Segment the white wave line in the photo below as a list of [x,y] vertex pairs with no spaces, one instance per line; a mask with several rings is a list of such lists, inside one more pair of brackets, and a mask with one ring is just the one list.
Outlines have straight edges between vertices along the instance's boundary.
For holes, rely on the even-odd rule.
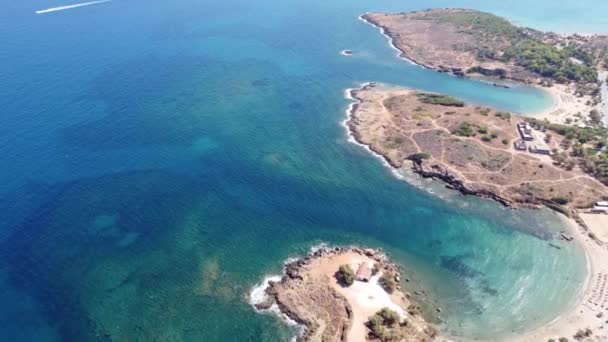
[[95,1],[63,6],[40,10],[35,11],[36,14],[42,14],[52,12],[60,11],[70,9],[87,6],[104,3],[112,1],[113,0],[97,0],[99,1]]

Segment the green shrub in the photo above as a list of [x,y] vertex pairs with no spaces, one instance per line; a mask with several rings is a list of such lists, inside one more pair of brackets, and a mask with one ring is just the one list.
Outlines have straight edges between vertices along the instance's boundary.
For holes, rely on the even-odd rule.
[[390,272],[386,272],[380,277],[379,282],[379,283],[384,289],[384,290],[390,294],[394,292],[396,288],[395,276],[391,273]]
[[437,94],[423,93],[418,93],[417,96],[420,101],[427,104],[440,105],[445,106],[464,107],[465,103],[462,101],[450,96]]
[[351,267],[348,265],[341,265],[337,273],[337,277],[340,283],[344,285],[349,286],[353,284],[355,279],[355,274]]
[[407,311],[410,315],[414,316],[419,315],[422,313],[422,310],[420,306],[414,304],[410,304],[407,309]]
[[496,111],[495,116],[507,121],[511,119],[511,113],[507,112],[497,112]]
[[384,342],[395,341],[400,341],[403,337],[398,328],[391,329],[401,321],[398,313],[386,307],[371,316],[366,324],[371,331],[371,335]]
[[378,263],[374,263],[373,267],[372,268],[372,275],[376,275],[380,270],[380,265]]
[[485,142],[490,142],[492,141],[491,137],[490,137],[486,135],[485,135],[481,137],[481,140]]
[[509,139],[503,139],[502,142],[504,145],[508,145],[510,143]]
[[460,136],[469,137],[473,136],[475,134],[474,129],[474,125],[470,124],[470,123],[465,121],[458,126],[458,128],[452,131],[452,134]]
[[431,155],[427,153],[421,152],[423,153],[419,153],[411,154],[412,155],[408,156],[408,159],[418,164],[420,164],[423,162],[421,161],[427,160],[431,158]]
[[488,116],[489,112],[490,114],[490,109],[488,108],[484,108],[480,110],[480,114],[484,116]]

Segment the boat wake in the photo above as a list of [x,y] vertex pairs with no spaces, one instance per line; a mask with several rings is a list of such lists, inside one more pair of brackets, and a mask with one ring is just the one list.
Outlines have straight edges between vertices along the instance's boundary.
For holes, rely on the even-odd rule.
[[87,2],[83,3],[68,5],[51,8],[47,9],[39,10],[35,11],[36,14],[43,14],[53,12],[66,10],[81,7],[87,6],[104,3],[112,1],[113,0],[99,0],[97,1]]

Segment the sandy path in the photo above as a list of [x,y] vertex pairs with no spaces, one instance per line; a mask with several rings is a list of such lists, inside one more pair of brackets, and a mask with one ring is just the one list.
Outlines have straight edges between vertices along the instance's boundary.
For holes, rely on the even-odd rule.
[[337,281],[334,275],[336,271],[341,265],[348,264],[355,272],[361,263],[367,262],[372,264],[375,263],[371,258],[354,253],[345,253],[347,254],[336,255],[329,259],[323,261],[313,268],[315,273],[327,275],[331,280],[332,287],[339,293],[345,297],[351,306],[353,311],[353,323],[348,335],[348,342],[365,342],[367,333],[365,323],[368,318],[384,307],[389,307],[398,312],[404,316],[405,312],[402,307],[393,302],[388,294],[377,284],[378,276],[374,277],[373,281],[366,283],[357,281],[351,286],[346,288],[341,286]]
[[407,318],[413,325],[418,327],[418,331],[423,331],[423,326],[419,325],[416,319],[407,313],[405,309],[408,304],[405,300],[400,300],[395,296],[390,296],[378,283],[381,274],[375,276],[368,282],[363,282],[357,281],[352,285],[348,287],[344,287],[339,284],[334,276],[340,265],[349,264],[352,269],[356,271],[361,263],[367,262],[374,265],[374,260],[366,256],[355,253],[346,253],[344,254],[336,255],[320,261],[311,268],[311,273],[321,277],[328,276],[331,281],[331,285],[335,290],[346,298],[352,309],[353,313],[353,320],[352,325],[349,331],[347,341],[352,342],[366,342],[367,329],[365,325],[368,319],[383,308],[387,307],[399,313],[402,318]]

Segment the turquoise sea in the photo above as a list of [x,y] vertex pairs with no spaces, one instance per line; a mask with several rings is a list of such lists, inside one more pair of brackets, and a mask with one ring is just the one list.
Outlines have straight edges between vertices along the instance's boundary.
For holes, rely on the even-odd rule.
[[[608,31],[608,1],[531,1],[258,0],[177,0],[169,1],[115,0],[100,4],[37,15],[34,11],[70,4],[70,0],[5,1],[0,16],[0,254],[0,331],[2,341],[288,341],[296,331],[271,314],[257,314],[249,302],[250,291],[268,275],[280,273],[284,259],[304,254],[317,243],[380,246],[402,265],[413,290],[426,289],[428,318],[436,320],[436,307],[443,308],[438,324],[444,333],[461,340],[505,338],[548,322],[573,301],[586,274],[584,255],[579,247],[555,239],[564,224],[550,211],[508,210],[492,202],[429,190],[429,182],[417,187],[400,180],[363,149],[348,142],[342,123],[348,103],[343,90],[371,80],[448,93],[474,102],[520,112],[536,112],[552,104],[547,94],[528,88],[503,89],[427,71],[399,60],[378,31],[356,19],[362,13],[374,10],[400,11],[451,6],[492,10],[521,24],[561,31]],[[340,56],[341,49],[354,49],[356,56]]]

